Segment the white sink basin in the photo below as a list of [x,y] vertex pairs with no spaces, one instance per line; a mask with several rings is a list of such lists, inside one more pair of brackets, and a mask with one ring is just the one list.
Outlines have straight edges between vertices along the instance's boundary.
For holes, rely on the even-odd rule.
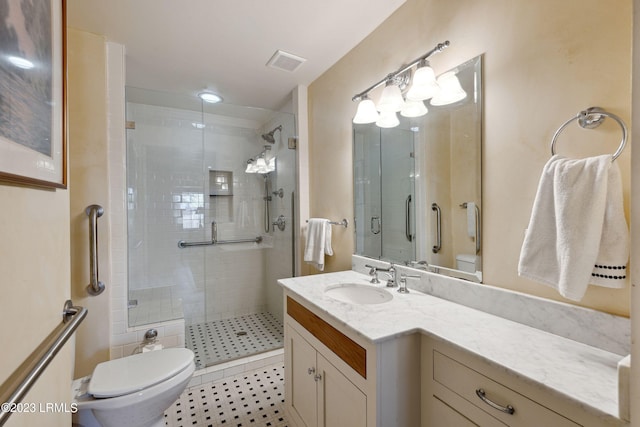
[[324,293],[331,298],[339,301],[356,304],[380,304],[390,301],[393,297],[391,293],[384,289],[356,283],[345,283],[328,287]]

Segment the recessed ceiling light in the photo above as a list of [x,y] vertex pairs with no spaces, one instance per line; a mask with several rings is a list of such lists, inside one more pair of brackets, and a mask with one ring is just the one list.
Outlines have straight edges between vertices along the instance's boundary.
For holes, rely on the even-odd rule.
[[218,103],[222,102],[223,98],[220,96],[214,93],[210,92],[202,92],[197,95],[204,101],[210,103]]

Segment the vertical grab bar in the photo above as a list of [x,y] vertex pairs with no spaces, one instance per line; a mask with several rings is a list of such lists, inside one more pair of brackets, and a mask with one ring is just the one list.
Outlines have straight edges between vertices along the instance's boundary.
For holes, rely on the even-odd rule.
[[435,201],[432,205],[432,211],[436,211],[436,245],[433,246],[432,251],[434,253],[438,253],[441,249],[441,209]]
[[410,195],[406,198],[405,205],[405,235],[408,241],[411,242],[412,240],[411,225],[410,221],[411,219],[410,212],[410,208],[412,200],[412,196]]
[[99,205],[91,205],[86,208],[85,212],[89,217],[89,230],[90,274],[90,282],[86,289],[90,295],[96,296],[102,293],[105,288],[105,284],[99,280],[98,257],[98,239],[97,218],[102,216],[104,213],[103,207]]

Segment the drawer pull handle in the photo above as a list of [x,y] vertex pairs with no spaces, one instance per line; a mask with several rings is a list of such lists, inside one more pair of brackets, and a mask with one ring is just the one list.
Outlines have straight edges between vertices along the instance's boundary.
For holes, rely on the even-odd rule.
[[308,374],[311,375],[315,373],[315,369],[314,367],[310,367],[309,369],[308,367]]
[[322,376],[320,374],[316,374],[314,377],[314,381],[317,382],[322,380]]
[[487,398],[484,390],[481,388],[476,390],[476,394],[483,402],[487,404],[493,408],[505,413],[512,415],[515,413],[515,409],[512,405],[503,406],[496,403]]

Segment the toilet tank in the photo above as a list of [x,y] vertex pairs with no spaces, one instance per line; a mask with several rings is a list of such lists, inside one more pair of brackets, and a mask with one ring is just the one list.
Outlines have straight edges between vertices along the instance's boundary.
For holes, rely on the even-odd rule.
[[456,269],[466,272],[475,273],[477,270],[477,261],[478,257],[476,255],[466,254],[457,254],[456,257]]

